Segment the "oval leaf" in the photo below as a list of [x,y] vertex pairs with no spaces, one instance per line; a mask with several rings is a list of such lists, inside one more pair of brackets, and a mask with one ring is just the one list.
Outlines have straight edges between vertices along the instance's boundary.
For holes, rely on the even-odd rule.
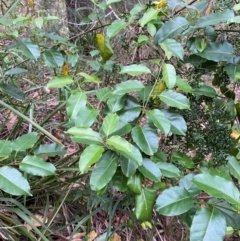
[[149,68],[142,64],[132,64],[134,65],[123,66],[121,69],[120,73],[123,74],[128,74],[132,76],[137,76],[143,74],[150,74],[151,72]]
[[116,85],[115,88],[113,92],[113,94],[119,95],[123,95],[127,93],[133,92],[134,91],[138,91],[144,88],[144,86],[140,81],[136,80],[127,80],[129,81],[121,82],[121,83]]
[[171,89],[175,86],[176,82],[176,71],[173,65],[169,64],[165,64],[164,62],[162,71],[163,77],[163,79],[166,84],[166,86],[169,88],[167,89]]
[[69,84],[73,83],[73,79],[68,75],[59,75],[54,77],[50,80],[49,81],[47,85],[47,87],[52,88],[61,88]]
[[116,35],[123,29],[127,26],[127,23],[124,21],[120,19],[121,20],[116,20],[111,23],[111,24],[107,29],[107,36],[110,38],[115,36]]

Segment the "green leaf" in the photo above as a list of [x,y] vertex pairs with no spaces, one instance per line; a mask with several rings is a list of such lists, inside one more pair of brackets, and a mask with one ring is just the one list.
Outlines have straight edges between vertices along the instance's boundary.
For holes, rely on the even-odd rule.
[[192,88],[192,93],[202,95],[209,97],[214,97],[216,96],[216,92],[214,88],[210,86],[204,85],[200,86],[199,88],[193,89]]
[[171,39],[166,39],[165,41],[161,43],[160,47],[164,50],[166,55],[167,55],[168,59],[169,59],[173,56],[174,56],[182,60],[183,60],[184,52],[184,50],[181,44],[176,41],[177,40]]
[[152,109],[154,110],[147,111],[147,113],[146,113],[149,119],[151,119],[156,127],[159,129],[166,135],[170,132],[171,123],[170,122],[161,111],[157,109]]
[[109,113],[104,119],[103,121],[102,128],[104,132],[106,135],[107,136],[108,136],[114,132],[117,128],[119,122],[119,118],[117,114]]
[[81,72],[77,74],[83,77],[84,77],[84,82],[95,83],[99,83],[103,82],[99,79],[99,77],[95,75],[89,75],[83,72]]
[[112,22],[110,26],[108,26],[107,31],[107,33],[106,31],[108,37],[111,38],[118,34],[119,32],[127,26],[127,23],[124,21],[120,19],[121,20],[116,20]]
[[12,25],[13,24],[13,20],[11,19],[4,18],[0,18],[0,25],[4,25],[7,26],[8,25]]
[[34,25],[40,29],[42,29],[43,25],[44,22],[43,17],[36,17],[35,19],[34,17],[33,23],[34,21]]
[[189,25],[188,21],[185,18],[178,16],[173,18],[172,19],[164,24],[157,32],[154,39],[155,43],[158,44],[162,43],[164,40],[173,38],[174,37],[182,33]]
[[11,167],[5,166],[0,168],[0,189],[1,189],[5,192],[12,195],[29,195],[31,196],[29,183],[28,182],[19,171]]
[[111,89],[108,87],[104,87],[106,88],[101,88],[96,91],[96,95],[99,101],[101,102],[106,100],[111,97],[112,93]]
[[134,193],[135,194],[136,194],[140,195],[142,192],[142,179],[140,173],[136,172],[136,173],[132,175],[128,178],[127,185],[130,191]]
[[185,121],[183,117],[177,113],[176,113],[172,111],[166,110],[162,110],[162,111],[168,120],[170,121],[171,125],[171,132],[178,135],[185,135],[185,134],[187,130],[187,126]]
[[163,176],[170,178],[179,178],[180,176],[180,171],[176,166],[171,163],[163,162],[157,162],[156,165],[160,170]]
[[227,158],[229,170],[232,175],[237,179],[238,179],[239,182],[240,180],[240,165],[236,158],[233,156],[228,156]]
[[156,195],[156,190],[153,190],[155,189],[149,187],[145,187],[144,189],[143,187],[141,194],[136,196],[136,200],[135,209],[136,218],[141,222],[148,221],[152,221],[153,206],[155,201]]
[[160,170],[156,164],[151,160],[147,158],[143,158],[142,166],[139,166],[138,169],[143,175],[144,176],[150,180],[153,181],[157,182],[160,181],[162,174]]
[[188,99],[183,95],[174,91],[175,90],[165,90],[159,95],[160,99],[161,100],[166,104],[172,107],[175,107],[179,109],[190,109],[190,104]]
[[240,66],[239,64],[235,65],[237,64],[231,64],[231,63],[227,65],[224,68],[224,69],[229,77],[232,81],[236,81],[240,79]]
[[239,205],[240,201],[239,199],[240,195],[239,191],[236,187],[232,181],[229,181],[221,177],[217,176],[213,176],[209,174],[205,173],[206,174],[199,174],[194,177],[193,182],[198,188],[204,191],[210,195],[214,197],[221,198],[225,199],[228,203],[235,204]]
[[113,177],[112,180],[113,187],[117,189],[117,190],[121,192],[125,192],[127,189],[127,180],[126,176],[124,176],[121,170],[121,167],[118,167],[116,172]]
[[115,85],[115,87],[112,93],[116,95],[123,95],[127,93],[133,92],[134,91],[138,91],[144,88],[144,86],[140,81],[136,80],[130,80],[122,82],[119,84]]
[[9,155],[10,153],[11,155],[12,150],[12,146],[10,141],[6,140],[0,140],[0,157],[5,157]]
[[13,68],[9,70],[8,69],[5,73],[5,75],[12,75],[16,74],[27,73],[28,72],[27,69],[19,68],[20,67],[16,67],[14,68]]
[[159,13],[159,10],[154,8],[149,8],[144,14],[142,18],[139,21],[140,26],[143,27],[149,22],[154,19],[156,19]]
[[210,60],[217,62],[224,61],[226,61],[234,57],[233,52],[234,51],[233,48],[232,44],[226,41],[222,41],[224,42],[208,42],[208,44],[205,50],[201,53],[197,53],[197,55],[207,59]]
[[54,48],[50,48],[45,50],[43,55],[45,63],[50,67],[62,67],[64,63],[64,57],[62,53],[56,49]]
[[34,150],[34,154],[37,155],[41,155],[53,157],[57,155],[64,155],[66,152],[66,148],[63,146],[59,145],[55,143],[50,143],[52,144],[43,144],[39,146],[39,147]]
[[191,169],[195,167],[194,163],[190,157],[189,157],[185,154],[184,154],[177,152],[173,152],[172,159],[174,162],[178,162],[182,164],[184,167],[189,168]]
[[167,89],[171,89],[175,86],[176,82],[176,73],[175,69],[173,65],[164,63],[163,66],[162,70],[163,78],[164,82],[165,82],[167,87],[169,88]]
[[10,85],[6,84],[0,84],[0,90],[5,93],[17,99],[21,100],[25,100],[25,96],[23,92],[20,90]]
[[185,188],[176,186],[165,190],[159,195],[156,201],[156,208],[159,213],[164,215],[167,216],[174,216],[179,215],[188,211],[193,205],[193,199],[189,194]]
[[147,30],[148,32],[151,36],[152,38],[156,33],[156,28],[154,24],[150,23],[148,23],[147,26]]
[[90,106],[82,106],[79,110],[77,115],[74,121],[75,121],[75,126],[78,127],[89,127],[95,122],[96,118],[99,114],[99,110],[96,109]]
[[186,175],[182,178],[181,178],[179,182],[179,186],[185,188],[192,197],[194,197],[200,193],[202,191],[196,187],[193,183],[192,181],[195,175],[193,173],[189,173],[191,174]]
[[68,75],[60,75],[56,76],[49,80],[49,83],[48,81],[47,87],[52,88],[61,88],[69,84],[73,83],[73,79]]
[[120,110],[124,107],[126,98],[125,96],[113,96],[113,97],[108,99],[107,104],[107,106],[112,113],[116,112]]
[[128,153],[132,152],[131,151],[131,148],[132,146],[128,141],[123,138],[119,136],[112,136],[106,140],[107,144],[112,146],[117,150],[122,151]]
[[146,154],[151,156],[152,155],[157,151],[158,147],[158,135],[155,129],[152,128],[148,126],[143,126],[141,127],[137,126],[132,129],[132,137],[134,141],[141,150]]
[[135,173],[137,168],[138,168],[138,165],[134,162],[126,158],[122,157],[121,158],[121,169],[123,173],[126,177],[130,177],[131,176]]
[[[99,133],[98,133],[94,131],[90,128],[78,127],[71,127],[66,133],[73,135],[76,137],[77,137],[76,141],[81,141],[82,139],[82,143],[89,144],[84,141],[90,140],[88,141],[90,141],[90,144],[100,144],[102,143],[102,139]],[[93,140],[94,142],[95,143],[91,143]]]
[[122,0],[107,0],[106,3],[108,5],[112,4],[113,3],[120,2]]
[[197,28],[203,28],[210,25],[214,26],[222,22],[226,22],[230,19],[234,17],[234,12],[231,10],[227,9],[227,10],[217,13],[206,16],[199,18],[194,27]]
[[40,56],[40,50],[38,46],[29,38],[23,38],[17,41],[17,46],[21,51],[27,58],[37,60]]
[[141,100],[145,102],[146,101],[148,100],[150,95],[152,91],[152,86],[148,85],[149,86],[146,86],[142,89],[139,91],[138,90],[138,94]]
[[222,241],[224,237],[226,230],[226,221],[225,219],[218,210],[212,207],[208,207],[206,208],[202,208],[194,215],[190,231],[190,241],[203,241],[207,240]]
[[70,118],[75,119],[77,115],[83,106],[84,107],[86,104],[87,98],[86,94],[77,90],[73,90],[75,91],[72,91],[71,96],[69,97],[67,101],[67,105],[66,110],[67,108],[67,114],[68,118]]
[[111,135],[115,135],[122,136],[130,132],[132,128],[132,126],[128,123],[122,122],[124,121],[119,121],[118,125],[116,129],[112,134],[111,132]]
[[80,156],[79,163],[79,169],[81,173],[87,172],[85,171],[92,165],[98,161],[101,157],[103,152],[104,152],[104,148],[95,144],[92,144],[87,147],[86,147]]
[[150,74],[151,72],[151,70],[149,68],[142,64],[131,64],[133,65],[123,66],[122,65],[121,69],[120,73],[123,74],[128,74],[132,76],[137,76],[143,74]]
[[108,151],[104,153],[101,158],[98,162],[95,168],[90,177],[90,185],[92,190],[96,191],[100,190],[106,186],[110,181],[114,175],[117,169],[117,164],[116,159],[118,159],[118,156],[112,152],[110,151]]
[[177,76],[176,84],[179,89],[187,93],[192,93],[192,88],[188,83],[187,81]]
[[12,149],[16,151],[16,152],[23,151],[27,150],[28,149],[33,147],[40,137],[39,138],[38,133],[34,132],[30,132],[32,133],[24,134],[12,142]]
[[21,170],[29,174],[37,176],[45,176],[54,175],[56,174],[56,170],[55,166],[51,163],[45,162],[42,158],[35,156],[31,156],[29,155],[25,157],[19,165],[20,169]]

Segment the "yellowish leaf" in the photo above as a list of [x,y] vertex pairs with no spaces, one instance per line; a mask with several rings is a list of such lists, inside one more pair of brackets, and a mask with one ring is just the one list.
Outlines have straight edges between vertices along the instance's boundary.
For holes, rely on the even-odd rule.
[[34,7],[35,4],[33,0],[28,0],[28,6],[30,7]]
[[145,229],[149,228],[152,229],[152,224],[150,222],[146,221],[146,222],[141,223],[142,228]]
[[64,63],[62,66],[62,74],[64,75],[68,75],[68,70],[69,66],[68,63]]
[[161,102],[158,96],[166,89],[166,86],[163,80],[161,79],[157,81],[154,87],[152,94],[153,105],[157,107],[159,106]]
[[[236,140],[240,138],[240,132],[236,130],[233,129],[231,135],[230,136],[231,138]],[[240,140],[237,142],[240,143]]]
[[160,9],[167,6],[167,0],[161,0],[159,1],[153,1],[152,4],[155,8]]
[[103,63],[104,63],[110,59],[113,54],[114,53],[109,41],[109,39],[102,34],[96,34],[97,44],[98,44],[98,48],[102,57]]
[[110,239],[109,241],[121,241],[121,237],[116,233],[114,233],[114,234]]
[[93,241],[98,235],[95,231],[91,231],[91,232],[87,234],[86,239],[86,241]]

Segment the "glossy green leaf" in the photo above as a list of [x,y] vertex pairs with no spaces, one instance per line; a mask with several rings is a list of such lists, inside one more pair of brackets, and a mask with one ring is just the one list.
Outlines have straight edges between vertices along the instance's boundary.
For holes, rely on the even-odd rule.
[[140,195],[142,192],[142,181],[141,174],[137,172],[136,173],[132,175],[128,178],[127,185],[130,191],[134,193],[135,194]]
[[135,210],[136,218],[141,222],[148,221],[152,221],[152,218],[153,208],[156,196],[156,190],[150,187],[145,187],[144,189],[143,187],[141,194],[136,196],[135,201],[136,199],[135,206]]
[[157,151],[158,147],[158,135],[155,129],[152,128],[148,126],[143,126],[141,127],[137,126],[132,129],[132,137],[134,141],[141,150],[146,154],[151,156],[152,155]]
[[205,207],[203,207],[194,215],[190,231],[190,241],[203,241],[207,240],[222,241],[224,237],[226,230],[226,221],[225,219],[218,210],[212,207],[203,208]]
[[235,65],[237,64],[229,64],[225,66],[224,69],[229,77],[232,81],[236,81],[240,79],[240,66],[239,64]]
[[28,149],[33,147],[36,143],[40,137],[39,138],[38,133],[34,132],[32,132],[30,133],[21,135],[21,136],[16,139],[12,142],[12,149],[16,151],[16,152],[23,151],[27,150]]
[[31,195],[30,191],[30,187],[28,181],[23,177],[22,173],[17,170],[14,168],[6,166],[0,168],[0,189],[4,190],[3,191],[12,195]]
[[239,205],[240,201],[239,199],[240,195],[239,191],[232,181],[230,181],[218,176],[213,176],[209,174],[199,174],[194,177],[193,182],[198,188],[204,191],[213,197],[226,199],[225,200],[231,204],[235,204]]
[[195,185],[192,181],[195,175],[192,173],[186,175],[182,178],[181,178],[179,182],[179,186],[185,188],[192,197],[193,195],[193,197],[197,195],[201,192],[201,190],[195,186]]
[[164,215],[167,216],[174,216],[179,215],[188,211],[193,205],[193,199],[189,194],[185,188],[176,186],[165,190],[159,195],[156,201],[156,208],[159,213]]
[[104,132],[107,135],[105,136],[109,136],[111,134],[115,131],[116,131],[119,121],[119,118],[117,114],[113,113],[109,113],[104,119],[102,124],[102,128]]
[[91,144],[102,144],[102,139],[99,133],[98,133],[94,131],[90,128],[80,127],[71,127],[66,133],[73,135],[75,137],[72,137],[73,141],[78,143]]
[[22,38],[17,41],[17,45],[18,49],[22,52],[22,54],[26,56],[27,58],[37,60],[40,56],[40,51],[39,46],[34,43],[30,38]]
[[52,143],[50,144],[43,144],[39,146],[34,150],[34,154],[37,155],[41,155],[53,157],[57,155],[64,155],[66,152],[66,148],[63,146],[59,145],[56,143]]
[[84,78],[84,82],[95,83],[101,83],[101,81],[98,76],[94,75],[90,75],[83,72],[81,72],[77,74],[81,76]]
[[184,50],[181,44],[176,41],[177,40],[171,39],[167,39],[162,43],[161,43],[160,47],[164,50],[166,55],[167,55],[168,59],[172,58],[170,57],[173,56],[174,56],[182,60],[183,60],[184,52]]
[[176,83],[177,87],[181,90],[187,93],[191,93],[192,92],[192,88],[187,81],[177,76]]
[[198,88],[192,89],[192,93],[202,95],[209,97],[215,97],[216,95],[216,91],[213,87],[205,85],[203,85]]
[[164,24],[157,32],[154,39],[155,43],[158,44],[162,43],[164,40],[173,38],[174,37],[182,33],[189,25],[188,21],[185,18],[178,16],[173,18],[172,19]]
[[95,122],[96,118],[99,114],[99,110],[96,109],[90,106],[82,106],[79,110],[77,115],[74,121],[75,121],[75,126],[78,127],[89,127]]
[[67,108],[67,114],[68,118],[70,118],[74,119],[77,115],[81,109],[81,108],[85,106],[87,101],[87,97],[86,94],[77,90],[73,90],[71,94],[67,101],[67,105],[66,110]]
[[228,10],[227,8],[227,10],[213,14],[207,15],[209,16],[204,16],[200,18],[199,18],[194,27],[197,28],[203,28],[210,25],[214,26],[222,22],[226,22],[230,19],[234,17],[234,12],[232,10]]
[[123,95],[127,93],[133,92],[134,91],[138,91],[144,88],[144,86],[141,81],[135,80],[127,80],[129,81],[125,81],[115,85],[115,87],[113,91],[113,94],[118,95]]
[[127,23],[124,21],[120,19],[121,20],[116,20],[112,22],[110,26],[108,26],[107,31],[107,33],[106,31],[108,37],[111,38],[118,34],[119,32],[127,26]]
[[194,168],[195,164],[194,166],[194,163],[190,157],[189,157],[185,154],[177,152],[173,152],[172,159],[174,162],[178,162],[182,164],[184,167],[192,169],[190,168]]
[[14,87],[14,86],[6,84],[2,83],[4,84],[0,84],[0,90],[4,93],[9,95],[15,98],[20,100],[24,100],[25,98],[25,96],[23,92],[19,89]]
[[54,48],[49,48],[51,49],[46,49],[43,54],[44,60],[46,64],[50,67],[62,67],[62,66],[64,63],[64,57],[62,53],[58,50]]
[[5,74],[6,75],[12,75],[16,74],[27,73],[28,72],[27,69],[16,67],[15,68],[11,68],[11,69],[6,71]]
[[170,121],[171,125],[171,132],[178,135],[185,135],[185,134],[187,130],[187,126],[185,121],[183,117],[177,113],[176,113],[172,111],[166,110],[162,110],[162,111],[168,120]]
[[149,119],[151,119],[156,127],[160,130],[166,135],[170,132],[171,124],[170,122],[165,116],[159,109],[155,109],[151,110],[146,112],[148,113],[146,113]]
[[112,93],[111,89],[108,87],[104,87],[106,88],[101,88],[96,91],[96,95],[99,101],[101,102],[106,100],[111,97]]
[[114,175],[117,169],[117,163],[116,161],[118,157],[117,155],[110,151],[108,151],[104,153],[99,161],[98,161],[96,166],[90,177],[90,185],[92,190],[96,191],[100,190],[106,186],[110,181]]
[[119,120],[118,125],[116,129],[111,135],[115,135],[122,136],[128,133],[132,130],[132,126],[128,123],[122,122],[124,121],[120,121]]
[[190,103],[188,99],[183,95],[174,91],[175,90],[165,90],[159,95],[160,99],[161,100],[166,104],[172,107],[175,107],[179,109],[190,109]]
[[109,98],[107,102],[107,105],[109,109],[112,113],[116,112],[120,110],[124,107],[126,98],[125,96],[114,96],[110,98]]
[[138,168],[138,165],[134,162],[126,158],[122,157],[121,158],[121,169],[123,173],[126,177],[130,177],[131,176],[135,173],[137,168]]
[[130,153],[131,151],[132,146],[128,141],[123,138],[119,136],[112,136],[106,140],[107,144],[114,147],[115,149],[119,151],[123,151],[125,153]]
[[158,14],[159,14],[159,10],[154,8],[150,8],[146,11],[145,12],[143,16],[139,21],[140,26],[143,27],[152,20],[157,18]]
[[152,38],[156,33],[156,29],[155,25],[149,22],[147,25],[147,30],[148,32],[151,36]]
[[11,142],[7,140],[0,140],[0,157],[4,157],[9,155],[10,153],[11,155],[12,149]]
[[211,60],[217,62],[222,61],[226,61],[234,57],[233,51],[234,52],[232,44],[226,41],[222,41],[224,42],[209,42],[205,50],[201,53],[197,53],[197,55],[198,55],[209,60]]
[[238,179],[239,182],[240,180],[240,165],[236,158],[233,156],[228,156],[227,158],[229,170],[232,175],[237,179]]
[[168,89],[172,89],[175,86],[176,82],[176,71],[173,65],[164,63],[162,69],[163,79],[165,83],[168,88]]
[[151,160],[147,158],[143,158],[142,166],[139,166],[138,169],[143,175],[144,176],[150,180],[153,181],[157,182],[160,181],[162,174],[160,170],[156,164]]
[[31,156],[29,155],[25,157],[19,165],[20,169],[21,170],[29,174],[37,176],[44,176],[55,175],[56,173],[56,169],[54,165],[52,163],[46,162],[41,158],[36,156]]
[[141,100],[145,102],[146,101],[148,100],[150,95],[152,91],[152,86],[148,85],[147,86],[143,86],[145,87],[139,91],[138,90],[138,94]]
[[49,83],[48,81],[47,87],[52,88],[61,88],[69,84],[73,83],[73,79],[68,75],[60,75],[56,76],[49,80]]
[[103,152],[104,152],[104,148],[95,144],[92,144],[87,147],[86,147],[80,156],[79,163],[79,169],[81,173],[87,172],[85,171],[92,165],[98,161],[101,157]]
[[150,74],[151,72],[151,70],[149,68],[142,64],[131,64],[133,65],[123,66],[122,65],[121,69],[120,73],[123,74],[128,74],[132,76],[137,76],[143,74]]
[[114,188],[121,192],[125,192],[127,189],[127,180],[126,176],[124,176],[121,170],[121,167],[118,167],[117,170],[112,179],[112,183]]
[[160,170],[162,174],[164,177],[173,178],[179,178],[180,176],[180,171],[176,166],[171,163],[163,162],[157,162],[156,165]]

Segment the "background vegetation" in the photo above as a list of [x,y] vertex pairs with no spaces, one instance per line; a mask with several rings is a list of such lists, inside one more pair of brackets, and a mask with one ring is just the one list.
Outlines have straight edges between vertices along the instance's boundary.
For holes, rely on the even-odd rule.
[[72,1],[66,3],[67,15],[65,33],[59,31],[60,19],[38,8],[38,3],[29,0],[25,7],[19,0],[10,5],[2,3],[0,23],[0,139],[0,235],[3,240],[163,240],[211,240],[239,239],[240,220],[239,211],[239,182],[240,178],[238,125],[240,116],[239,91],[240,66],[239,61],[239,3],[232,1],[185,1],[171,0],[132,2],[118,0],[92,1],[85,4]]

